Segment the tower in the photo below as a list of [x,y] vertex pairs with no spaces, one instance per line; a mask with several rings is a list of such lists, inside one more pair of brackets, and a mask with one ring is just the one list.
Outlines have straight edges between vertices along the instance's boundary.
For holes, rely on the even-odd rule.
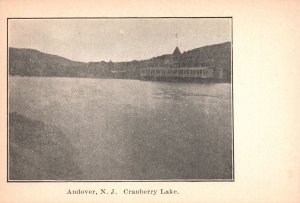
[[181,53],[178,47],[176,47],[172,55],[173,63],[175,66],[179,66],[180,62]]

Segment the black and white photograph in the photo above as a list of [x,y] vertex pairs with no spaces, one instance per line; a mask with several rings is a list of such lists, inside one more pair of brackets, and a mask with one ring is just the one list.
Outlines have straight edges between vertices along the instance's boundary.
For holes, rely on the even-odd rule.
[[8,181],[126,181],[147,181],[194,182],[234,181],[233,82],[233,54],[232,17],[192,17],[188,18],[154,17],[142,17],[78,18],[8,18],[8,113],[8,175]]

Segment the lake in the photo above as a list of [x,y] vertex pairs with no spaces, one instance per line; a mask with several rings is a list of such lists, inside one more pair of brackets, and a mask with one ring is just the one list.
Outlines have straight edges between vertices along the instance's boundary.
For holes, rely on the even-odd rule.
[[9,77],[9,112],[16,112],[31,119],[39,121],[55,127],[68,137],[74,147],[73,157],[83,173],[82,177],[74,177],[74,179],[93,180],[159,180],[182,179],[232,179],[232,135],[231,84],[225,83],[210,84],[192,83],[177,83],[131,80],[103,79],[39,77]]

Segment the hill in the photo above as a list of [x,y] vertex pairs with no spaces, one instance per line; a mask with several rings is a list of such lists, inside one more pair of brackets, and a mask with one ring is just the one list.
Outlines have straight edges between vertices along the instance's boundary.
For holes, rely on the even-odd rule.
[[[59,56],[47,54],[33,49],[27,49],[9,48],[9,75],[32,76],[42,76],[49,77],[53,76],[60,77],[82,77],[105,78],[116,78],[139,79],[139,72],[140,68],[149,67],[168,67],[172,59],[172,54],[167,54],[140,61],[116,62],[107,62],[103,61],[99,62],[90,62],[88,63],[73,61]],[[231,71],[231,42],[226,42],[224,43],[206,46],[183,52],[180,57],[181,65],[186,66],[192,66],[196,64],[204,63],[211,68],[224,68],[227,81],[230,81]]]

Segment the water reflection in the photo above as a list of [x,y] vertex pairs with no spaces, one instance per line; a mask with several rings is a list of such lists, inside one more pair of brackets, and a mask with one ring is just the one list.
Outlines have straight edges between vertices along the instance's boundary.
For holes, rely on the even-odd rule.
[[162,98],[179,99],[189,99],[189,97],[208,97],[223,98],[222,96],[216,95],[203,94],[199,94],[188,92],[183,91],[179,89],[168,89],[160,88],[161,92],[158,92],[153,94],[155,98]]

